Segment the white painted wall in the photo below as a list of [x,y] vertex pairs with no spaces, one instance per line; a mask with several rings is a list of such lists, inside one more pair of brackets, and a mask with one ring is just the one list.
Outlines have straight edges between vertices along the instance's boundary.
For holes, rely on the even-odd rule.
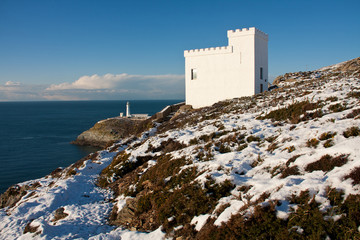
[[[228,46],[184,51],[185,61],[186,104],[191,105],[195,108],[198,108],[211,105],[222,100],[245,96],[249,96],[259,92],[261,83],[263,83],[263,90],[267,90],[267,86],[264,79],[268,79],[267,50],[267,35],[254,28],[231,31],[233,30],[228,31],[228,38],[229,42]],[[191,69],[197,69],[197,79],[192,81],[191,77]],[[263,66],[263,80],[260,80],[260,66]]]

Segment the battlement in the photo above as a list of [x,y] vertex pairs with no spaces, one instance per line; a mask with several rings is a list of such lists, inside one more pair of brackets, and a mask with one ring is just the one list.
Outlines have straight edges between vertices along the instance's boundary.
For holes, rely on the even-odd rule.
[[199,56],[217,54],[225,54],[232,53],[233,51],[233,47],[231,46],[223,46],[221,47],[214,47],[201,49],[187,50],[184,51],[184,55],[185,57],[190,56]]
[[268,40],[268,35],[265,33],[259,30],[254,27],[250,27],[252,28],[247,28],[232,30],[228,30],[227,33],[228,38],[237,37],[239,37],[249,35],[256,35],[261,37],[265,39],[266,40]]

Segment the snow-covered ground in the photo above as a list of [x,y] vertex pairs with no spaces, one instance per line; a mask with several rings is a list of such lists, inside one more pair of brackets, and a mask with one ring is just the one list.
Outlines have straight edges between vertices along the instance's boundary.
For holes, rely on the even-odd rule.
[[[288,89],[304,93],[297,97],[289,95],[288,99],[274,107],[269,106],[269,103],[274,96],[278,98],[282,96],[286,99],[287,92],[278,92],[269,98],[257,98],[257,106],[242,114],[232,112],[224,114],[219,118],[211,120],[200,121],[195,124],[187,125],[181,129],[171,130],[162,135],[157,135],[149,139],[141,145],[127,152],[131,155],[129,160],[135,160],[137,156],[144,155],[149,146],[158,147],[169,139],[175,139],[188,147],[171,153],[174,159],[185,157],[192,160],[192,164],[183,167],[183,169],[196,166],[201,175],[194,180],[205,183],[209,175],[219,183],[228,179],[238,187],[232,191],[230,196],[221,199],[213,213],[194,217],[192,222],[199,231],[209,217],[216,218],[215,225],[219,225],[229,220],[232,214],[236,213],[244,206],[250,202],[255,202],[265,193],[270,195],[264,203],[273,200],[279,200],[283,203],[277,207],[277,215],[281,218],[287,218],[291,206],[287,200],[294,194],[298,195],[301,191],[308,190],[321,205],[321,209],[325,209],[331,205],[326,197],[326,188],[331,187],[345,191],[345,197],[351,194],[360,194],[360,185],[353,185],[352,180],[345,178],[351,171],[360,166],[360,137],[344,137],[342,132],[351,127],[360,127],[360,118],[345,118],[346,115],[359,108],[359,99],[348,97],[348,93],[356,89],[360,89],[360,81],[356,78],[346,78],[339,80],[335,79],[327,82],[323,85],[306,88],[299,87]],[[263,112],[262,116],[271,111],[302,101],[309,101],[314,103],[320,101],[324,104],[321,108],[324,113],[322,117],[294,124],[287,123],[276,125],[270,120],[260,120],[256,119]],[[248,143],[248,147],[239,151],[229,143],[230,151],[226,153],[220,153],[213,145],[212,152],[213,156],[211,160],[203,161],[198,159],[198,153],[203,150],[208,142],[191,143],[191,141],[205,135],[209,135],[215,132],[228,132],[214,142],[218,142],[234,134],[258,137],[261,139],[260,143],[256,141]],[[326,154],[335,157],[343,154],[348,155],[348,162],[340,167],[336,167],[328,172],[320,170],[310,172],[305,170],[307,165],[318,160]],[[331,138],[333,146],[329,147],[324,146],[325,141],[320,139],[317,148],[306,145],[309,139],[318,139],[324,133],[337,133]],[[281,173],[289,159],[298,155],[297,159],[286,166],[289,167],[297,166],[300,173],[281,178]],[[328,109],[330,105],[340,104],[348,108],[339,112],[333,112]],[[268,149],[271,144],[263,139],[276,137],[277,148],[272,151]],[[217,217],[216,210],[225,204],[229,206]],[[245,194],[238,186],[252,186]],[[252,166],[260,156],[262,162],[256,166]],[[330,97],[337,100],[332,101],[326,99]]]
[[[101,151],[95,161],[87,160],[81,167],[77,169],[77,175],[70,177],[63,176],[59,178],[46,177],[39,179],[26,182],[19,185],[40,183],[40,187],[33,191],[29,191],[14,207],[2,209],[0,211],[0,239],[104,239],[161,239],[165,235],[159,230],[149,234],[131,231],[120,228],[116,228],[107,224],[107,219],[113,204],[111,202],[112,192],[96,187],[94,183],[100,171],[110,163],[116,153],[111,153],[107,151]],[[69,214],[63,219],[54,221],[54,217],[55,211],[60,208],[64,208],[64,213]],[[25,227],[29,222],[31,227],[36,228],[35,233],[29,233],[23,234]]]
[[[229,180],[236,185],[230,196],[221,198],[217,205],[217,209],[226,204],[225,210],[219,215],[214,212],[194,217],[191,222],[198,232],[210,217],[216,218],[215,225],[228,221],[233,213],[237,213],[244,205],[259,199],[265,193],[269,194],[266,201],[279,200],[283,203],[277,207],[278,217],[284,218],[288,217],[290,204],[287,199],[293,194],[297,194],[307,189],[321,205],[321,209],[326,209],[330,203],[325,197],[327,187],[334,187],[345,191],[345,195],[359,194],[360,186],[353,184],[351,179],[343,178],[355,168],[360,166],[360,137],[344,137],[343,132],[350,127],[360,127],[360,117],[350,118],[344,117],[355,109],[360,109],[359,98],[350,98],[347,94],[355,89],[360,90],[360,80],[356,78],[331,79],[322,85],[302,89],[301,86],[289,88],[288,91],[303,92],[297,96],[282,91],[257,98],[256,106],[242,113],[238,111],[230,111],[215,119],[200,121],[157,135],[153,129],[147,137],[136,140],[125,150],[130,156],[129,161],[136,161],[136,157],[145,155],[150,146],[157,147],[171,138],[187,146],[170,154],[175,158],[185,157],[192,160],[191,166],[184,165],[183,169],[195,166],[201,174],[194,181],[204,182],[209,175],[218,182]],[[120,196],[114,199],[111,192],[96,187],[94,183],[99,174],[112,160],[117,153],[124,149],[119,148],[116,152],[101,151],[95,160],[87,160],[74,176],[57,178],[47,177],[23,183],[21,185],[39,182],[41,186],[27,193],[14,207],[0,209],[0,239],[7,239],[143,239],[164,239],[165,235],[160,228],[150,233],[142,233],[108,225],[107,219],[114,204],[119,208],[125,205],[125,197]],[[321,100],[325,102],[321,106],[324,116],[294,124],[287,123],[275,124],[270,119],[260,120],[258,117],[277,109],[302,101],[317,102]],[[308,164],[316,161],[326,154],[336,157],[342,154],[348,155],[348,162],[329,171],[305,171]],[[200,136],[209,135],[215,132],[225,133],[214,142],[223,142],[230,150],[223,154],[213,145],[210,150],[213,157],[204,162],[198,158],[199,151],[203,151],[207,143],[199,140]],[[256,137],[261,141],[247,141],[248,146],[241,150],[226,139],[235,134]],[[319,140],[317,147],[311,147],[306,143],[311,139],[318,139],[322,134],[328,132],[337,133],[331,138],[333,146],[324,147],[325,141]],[[281,177],[281,169],[294,166],[298,167],[298,174]],[[55,211],[60,208],[64,208],[64,213],[69,214],[64,218],[53,222]],[[339,104],[347,107],[339,112],[329,111],[329,106]],[[36,229],[35,233],[23,233],[26,225]],[[273,99],[284,97],[275,107],[269,102]],[[239,187],[248,185],[249,189],[245,194]],[[234,109],[244,102],[234,100]],[[151,160],[148,168],[155,166],[157,162]],[[269,150],[270,144],[277,143],[273,150]],[[295,160],[287,164],[288,160],[299,155]],[[192,144],[193,139],[198,139],[197,143]],[[325,100],[332,96],[334,101]],[[273,142],[264,140],[274,138]]]

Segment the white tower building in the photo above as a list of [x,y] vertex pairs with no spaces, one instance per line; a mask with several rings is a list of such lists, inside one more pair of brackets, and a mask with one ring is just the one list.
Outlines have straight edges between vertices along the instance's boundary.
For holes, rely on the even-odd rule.
[[131,117],[130,110],[130,104],[131,103],[127,102],[126,107],[126,117]]
[[230,30],[227,32],[228,40],[228,46],[184,51],[185,65],[186,104],[191,105],[195,108],[209,106],[219,101],[229,99],[245,96],[250,96],[267,90],[268,86],[268,35],[253,27],[248,29],[244,28],[241,30]]

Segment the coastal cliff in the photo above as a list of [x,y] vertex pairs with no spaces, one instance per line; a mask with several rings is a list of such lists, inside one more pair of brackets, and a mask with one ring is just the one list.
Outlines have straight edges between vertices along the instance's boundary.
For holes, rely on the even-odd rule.
[[119,140],[136,134],[142,131],[146,124],[150,123],[150,121],[142,120],[134,120],[130,118],[112,118],[104,120],[98,122],[90,129],[85,131],[78,136],[76,140],[72,142],[72,144],[81,145],[86,145],[98,147],[104,147],[114,142]]
[[308,74],[290,73],[285,76],[296,76],[295,81],[280,81],[278,89],[253,96],[219,102],[212,106],[169,115],[159,121],[154,115],[143,128],[138,127],[139,134],[119,139],[113,144],[64,169],[58,169],[48,176],[13,186],[1,197],[0,222],[0,238],[27,238],[36,237],[46,239],[56,238],[69,239],[77,238],[92,239],[360,239],[360,233],[360,71],[356,69],[344,71],[347,62],[314,71]]
[[[85,131],[78,136],[77,139],[72,142],[72,144],[99,147],[103,148],[115,142],[132,136],[136,136],[142,133],[152,127],[156,123],[162,123],[170,120],[173,116],[185,103],[179,103],[172,105],[166,106],[163,110],[159,112],[147,119],[132,118],[122,117],[116,117],[103,120],[99,121],[90,129]],[[189,109],[188,105],[184,110]]]

